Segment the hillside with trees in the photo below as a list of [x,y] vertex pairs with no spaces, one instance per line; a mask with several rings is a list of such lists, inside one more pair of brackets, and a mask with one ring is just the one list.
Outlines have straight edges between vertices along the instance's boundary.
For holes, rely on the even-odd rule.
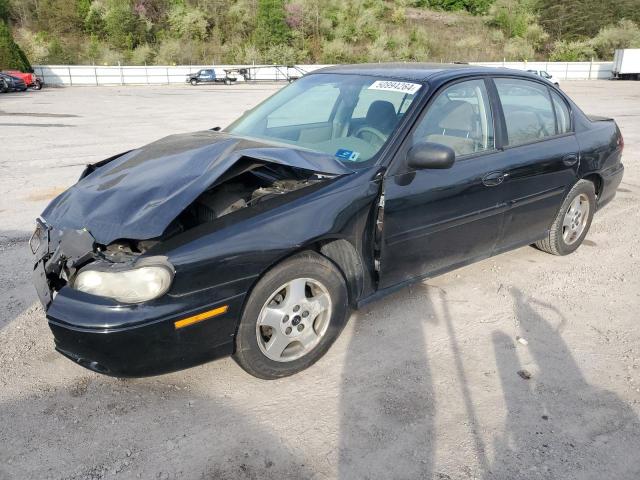
[[276,63],[327,63],[377,61],[479,61],[551,59],[573,61],[594,59],[611,60],[615,48],[640,47],[640,0],[619,0],[612,2],[589,0],[382,0],[0,0],[0,62],[3,67],[18,66],[22,51],[35,64],[145,64]]

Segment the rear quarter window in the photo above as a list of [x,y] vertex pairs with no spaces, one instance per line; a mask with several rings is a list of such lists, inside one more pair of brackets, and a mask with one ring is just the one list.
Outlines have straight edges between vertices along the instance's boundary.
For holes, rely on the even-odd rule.
[[570,111],[565,101],[561,98],[559,94],[553,91],[551,93],[552,97],[556,115],[557,127],[558,134],[562,134],[567,133],[571,131],[571,122]]

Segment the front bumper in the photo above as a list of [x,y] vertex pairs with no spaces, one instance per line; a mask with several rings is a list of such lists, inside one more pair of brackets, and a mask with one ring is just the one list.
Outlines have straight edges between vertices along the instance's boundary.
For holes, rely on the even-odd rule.
[[[200,285],[198,290],[174,294],[170,292],[156,299],[138,304],[122,304],[113,299],[89,294],[74,289],[67,285],[60,287],[59,264],[64,260],[68,264],[84,258],[92,251],[94,240],[86,231],[62,231],[52,228],[39,218],[36,230],[28,243],[37,260],[33,274],[34,286],[45,309],[49,325],[54,335],[56,349],[81,365],[97,372],[115,376],[147,376],[181,369],[233,353],[237,322],[240,317],[245,296],[255,278],[250,276],[216,286]],[[217,309],[223,312],[186,326],[175,322]]]
[[[47,318],[54,337],[56,350],[81,365],[99,373],[121,377],[138,377],[154,375],[183,369],[233,353],[236,324],[244,299],[244,294],[222,299],[214,304],[201,303],[203,295],[189,295],[189,303],[199,303],[205,307],[189,308],[184,299],[175,299],[159,305],[114,305],[110,300],[90,295],[65,287],[55,296],[47,312]],[[176,328],[175,321],[203,312],[221,305],[229,305],[224,314],[181,328]]]

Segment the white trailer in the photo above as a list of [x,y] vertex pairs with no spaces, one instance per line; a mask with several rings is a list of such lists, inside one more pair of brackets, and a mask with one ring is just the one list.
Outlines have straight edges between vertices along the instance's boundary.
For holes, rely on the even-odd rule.
[[620,79],[633,79],[640,80],[640,49],[616,49],[615,51],[612,72],[613,78]]

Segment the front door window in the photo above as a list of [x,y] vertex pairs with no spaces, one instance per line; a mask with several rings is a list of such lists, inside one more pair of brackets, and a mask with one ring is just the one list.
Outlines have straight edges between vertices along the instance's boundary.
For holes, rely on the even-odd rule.
[[457,157],[468,155],[494,149],[494,136],[493,117],[484,80],[470,80],[452,85],[444,89],[437,97],[419,123],[413,134],[411,141],[413,145],[420,142],[432,142],[446,145],[453,149]]

